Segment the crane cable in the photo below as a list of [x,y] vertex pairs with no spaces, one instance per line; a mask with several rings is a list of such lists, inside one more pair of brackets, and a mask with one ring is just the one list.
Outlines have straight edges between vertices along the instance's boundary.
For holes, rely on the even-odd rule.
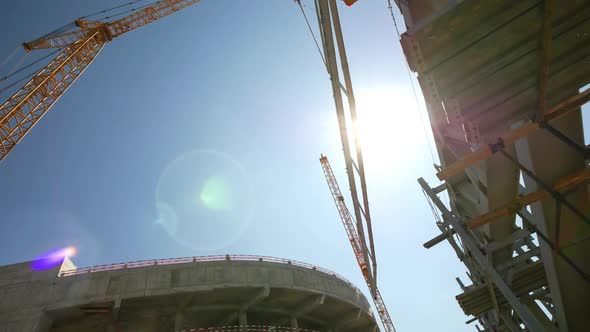
[[[416,91],[412,77],[410,68],[405,55],[403,56],[407,74],[412,90],[419,116],[425,136],[424,136],[428,146],[430,154],[433,164],[437,164],[436,163],[433,150],[426,127],[425,120],[420,110],[420,105],[418,95]],[[401,40],[401,34],[398,27],[395,17],[392,4],[391,5],[391,0],[387,0],[388,8],[399,40]],[[406,5],[408,3],[403,3]]]
[[0,77],[0,81],[4,81],[18,73],[42,61],[52,55],[53,55],[61,50],[61,48],[52,52],[33,62],[1,78]]
[[302,5],[300,0],[296,0],[294,1],[298,4],[302,14],[305,20],[310,33],[313,39],[317,49],[323,62],[327,69],[327,63],[319,45],[318,41],[312,28],[305,12]]
[[98,20],[108,20],[136,11],[152,6],[158,3],[162,3],[166,1],[162,0],[159,0],[147,4],[142,6],[137,7],[121,12],[107,16],[104,17]]
[[21,67],[28,55],[28,53],[25,53],[20,57],[15,65],[8,71],[7,75],[11,75],[18,71],[18,68]]
[[115,6],[111,8],[103,10],[90,14],[77,18],[79,19],[83,19],[105,13],[121,8],[135,4],[146,0],[135,0],[121,5]]
[[[310,33],[312,37],[319,54],[321,58],[325,68],[328,74],[329,74],[331,78],[332,76],[328,67],[327,62],[321,49],[319,45],[318,41],[312,28],[305,12],[302,5],[301,4],[300,0],[294,0],[299,6],[301,10],[301,12],[305,20]],[[341,81],[337,80],[338,83],[342,91],[346,94],[348,94],[348,93]],[[318,15],[318,17],[318,22],[320,19]]]
[[[63,50],[65,48],[59,48],[37,60],[21,68],[10,74],[0,78],[0,81],[5,81],[10,78],[19,73],[50,57]],[[0,94],[7,90],[19,83],[35,75],[41,69],[39,68],[19,79],[11,84],[0,89]]]
[[[0,79],[0,82],[4,82],[15,75],[27,69],[57,53],[64,49],[60,48],[25,66],[9,73]],[[95,16],[100,14],[105,13],[121,8],[133,5],[147,0],[136,0],[120,5],[80,17],[79,19],[83,19]],[[104,20],[113,18],[151,6],[156,3],[165,2],[162,0],[158,0],[142,6],[133,8],[122,12],[101,18],[100,20]],[[11,84],[0,89],[0,94],[19,83],[35,75],[38,70],[37,70],[22,77]],[[66,31],[70,28],[76,25],[72,23],[69,23],[47,34],[41,38]],[[9,57],[2,62],[2,66],[13,56],[20,47],[18,47]],[[16,69],[22,64],[18,63],[15,67]]]
[[0,63],[0,68],[4,66],[17,54],[20,49],[21,51],[21,46],[19,45],[1,62]]
[[[121,8],[135,4],[139,2],[146,1],[144,0],[136,0],[120,5],[116,6],[103,10],[99,11],[83,16],[82,16],[77,19],[84,19],[95,16],[100,14],[105,13]],[[67,32],[67,31],[78,28],[74,22],[70,22],[36,39],[41,39],[50,36]]]

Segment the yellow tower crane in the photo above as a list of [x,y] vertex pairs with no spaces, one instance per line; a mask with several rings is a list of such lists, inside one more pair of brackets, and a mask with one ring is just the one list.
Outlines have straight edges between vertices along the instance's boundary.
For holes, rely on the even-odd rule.
[[118,20],[107,22],[80,19],[75,22],[77,28],[71,31],[52,33],[23,45],[27,52],[40,49],[63,48],[59,54],[0,106],[0,161],[4,160],[9,153],[63,94],[94,60],[106,43],[123,34],[155,21],[199,2],[201,0],[161,0],[134,12]]
[[355,256],[360,269],[372,295],[376,307],[382,323],[386,332],[394,332],[396,331],[384,301],[377,286],[372,290],[372,284],[376,285],[376,282],[371,283],[368,267],[362,249],[357,231],[354,225],[354,220],[347,207],[337,181],[327,157],[322,155],[320,161],[326,180],[335,203]]

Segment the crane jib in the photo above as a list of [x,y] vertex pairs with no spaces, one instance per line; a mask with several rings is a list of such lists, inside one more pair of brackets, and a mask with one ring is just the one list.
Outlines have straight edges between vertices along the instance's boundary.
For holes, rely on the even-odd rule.
[[41,69],[6,101],[0,107],[0,161],[4,160],[7,156],[92,62],[105,44],[120,35],[133,30],[188,7],[199,2],[199,0],[168,0],[158,1],[153,4],[130,10],[131,14],[115,21],[95,21],[82,18],[75,21],[73,25],[69,24],[30,42],[23,43],[23,48],[28,52],[40,49],[63,49],[57,56]]

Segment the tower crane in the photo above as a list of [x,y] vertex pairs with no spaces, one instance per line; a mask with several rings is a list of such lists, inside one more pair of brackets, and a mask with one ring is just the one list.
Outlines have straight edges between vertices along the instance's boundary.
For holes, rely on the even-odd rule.
[[24,137],[94,60],[106,43],[126,33],[195,4],[201,0],[160,0],[120,19],[108,22],[80,19],[75,21],[75,29],[63,32],[59,31],[52,33],[30,42],[22,44],[27,53],[36,50],[53,48],[62,49],[54,59],[41,69],[25,84],[0,106],[0,161],[4,160],[9,153]]
[[377,285],[370,280],[371,277],[360,242],[357,231],[354,226],[354,220],[347,207],[335,176],[328,160],[326,156],[321,155],[320,161],[328,186],[330,190],[341,219],[360,269],[372,295],[376,307],[382,323],[386,332],[394,332],[396,331],[387,309],[384,301],[377,286],[372,291],[372,285]]

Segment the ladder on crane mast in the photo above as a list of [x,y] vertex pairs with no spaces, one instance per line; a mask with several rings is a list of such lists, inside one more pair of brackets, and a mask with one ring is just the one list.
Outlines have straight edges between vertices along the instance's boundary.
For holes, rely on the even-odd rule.
[[394,332],[396,331],[384,301],[377,286],[372,291],[372,284],[376,285],[376,282],[371,282],[370,275],[357,232],[354,226],[354,220],[347,207],[337,181],[327,157],[321,154],[320,161],[329,188],[340,216],[360,269],[371,293],[382,323],[386,332]]

